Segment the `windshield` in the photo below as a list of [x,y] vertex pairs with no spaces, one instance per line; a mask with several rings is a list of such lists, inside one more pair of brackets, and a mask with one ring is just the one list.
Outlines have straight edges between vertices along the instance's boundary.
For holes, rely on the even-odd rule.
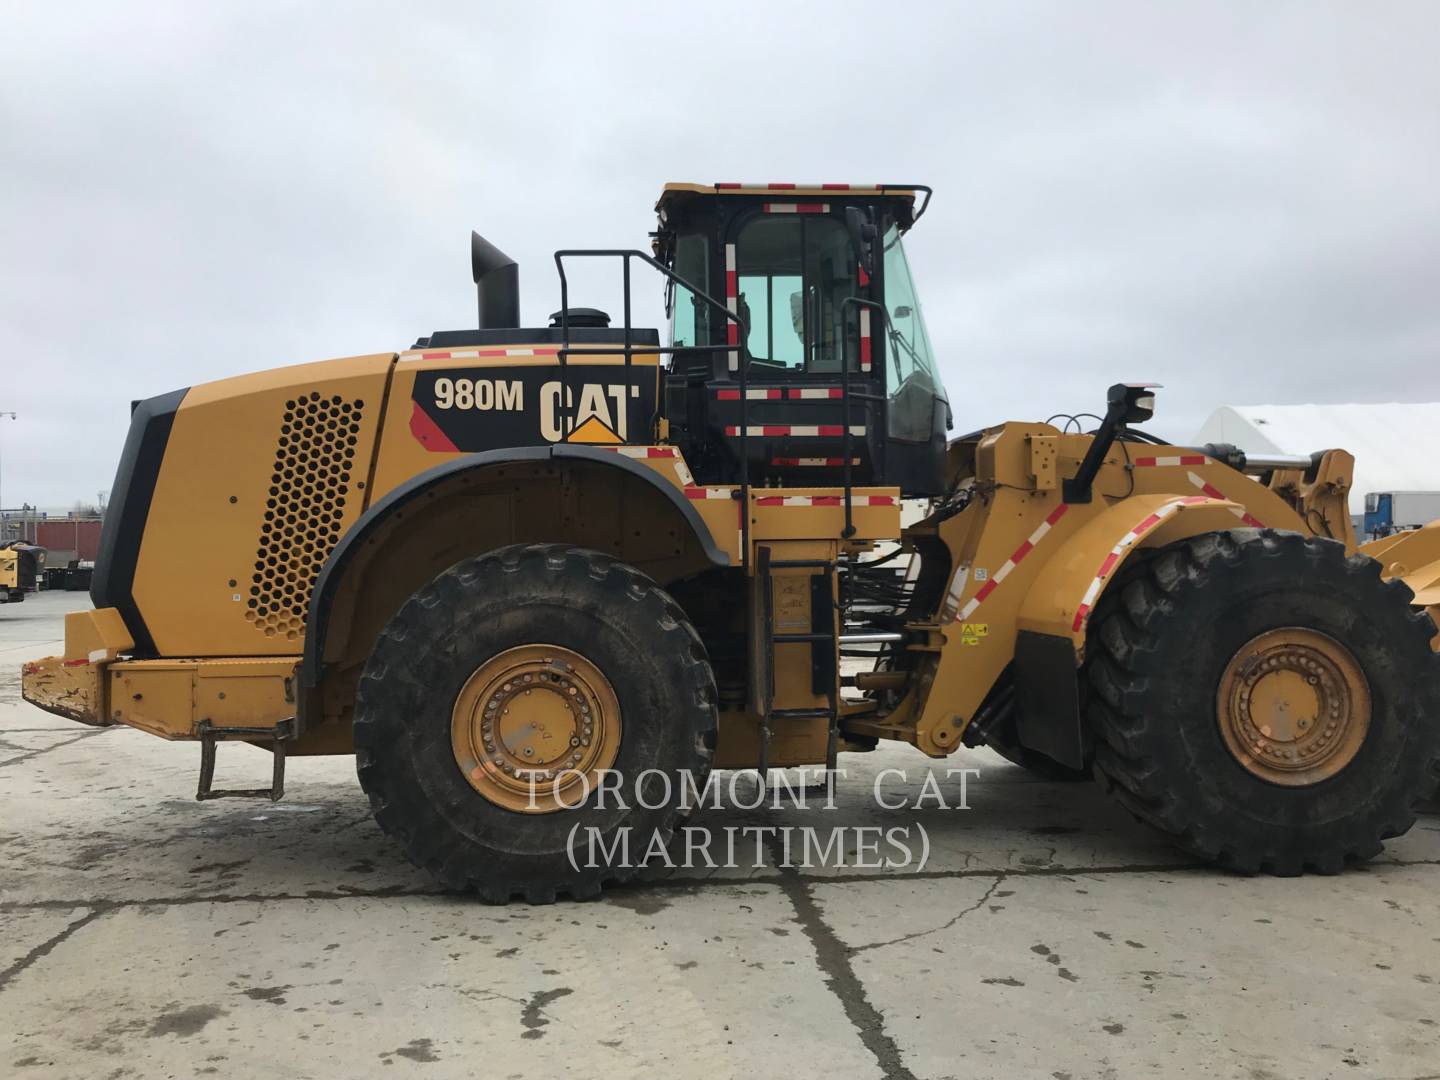
[[887,313],[885,324],[890,402],[889,408],[890,434],[895,438],[924,440],[931,436],[934,416],[934,398],[945,398],[944,390],[935,374],[933,355],[921,308],[897,227],[891,225],[884,237],[884,288]]

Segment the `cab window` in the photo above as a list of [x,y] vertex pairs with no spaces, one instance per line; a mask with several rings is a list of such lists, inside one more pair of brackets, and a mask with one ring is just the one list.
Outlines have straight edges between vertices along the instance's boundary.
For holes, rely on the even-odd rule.
[[885,330],[886,377],[889,389],[889,432],[892,437],[909,440],[926,440],[932,435],[935,398],[944,398],[944,390],[935,375],[933,356],[921,308],[897,227],[891,225],[884,234],[883,277],[886,309]]
[[[687,287],[670,282],[670,299],[671,343],[676,346],[692,346],[710,343],[710,326],[714,310]],[[695,285],[705,294],[711,294],[710,281],[709,245],[705,236],[699,232],[679,235],[676,242],[673,268],[676,274]]]
[[748,326],[748,352],[757,366],[783,371],[839,372],[846,349],[853,354],[857,315],[853,305],[843,308],[843,300],[856,294],[855,266],[845,225],[827,216],[799,213],[763,215],[746,224],[738,236],[736,254],[740,314]]

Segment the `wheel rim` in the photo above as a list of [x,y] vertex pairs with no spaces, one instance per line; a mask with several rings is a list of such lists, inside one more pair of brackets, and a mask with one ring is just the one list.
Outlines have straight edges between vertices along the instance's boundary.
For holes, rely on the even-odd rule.
[[1354,759],[1365,740],[1371,718],[1371,699],[1367,680],[1350,650],[1326,634],[1308,628],[1288,627],[1263,633],[1242,646],[1231,659],[1220,681],[1217,708],[1220,729],[1228,749],[1244,769],[1269,782],[1286,786],[1309,786],[1338,774]]
[[458,767],[474,789],[491,802],[519,813],[550,813],[575,805],[596,785],[599,771],[612,767],[618,753],[621,729],[618,698],[599,668],[578,652],[554,645],[540,644],[511,648],[487,660],[466,680],[452,711],[452,747]]

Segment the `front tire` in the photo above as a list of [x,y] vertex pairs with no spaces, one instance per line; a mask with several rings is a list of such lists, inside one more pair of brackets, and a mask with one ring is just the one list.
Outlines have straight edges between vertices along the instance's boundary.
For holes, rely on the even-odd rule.
[[1095,613],[1087,643],[1088,722],[1096,738],[1095,775],[1124,806],[1193,853],[1245,873],[1298,874],[1309,868],[1327,874],[1379,853],[1384,839],[1405,833],[1440,774],[1440,660],[1430,649],[1431,620],[1410,608],[1410,592],[1400,581],[1382,582],[1375,560],[1346,553],[1336,542],[1269,530],[1239,529],[1184,539],[1131,566],[1107,591]]
[[[653,836],[665,843],[684,818],[678,774],[689,772],[700,791],[708,774],[716,726],[715,683],[699,637],[674,601],[641,572],[598,552],[556,545],[516,545],[465,560],[422,587],[387,624],[361,676],[354,729],[358,776],[379,824],[420,865],[448,887],[476,891],[489,902],[503,903],[517,894],[532,902],[550,902],[562,891],[580,899],[596,896],[604,882],[631,877]],[[631,860],[591,862],[581,850],[571,866],[573,836],[598,837],[608,850],[622,828],[629,832]],[[604,799],[587,782],[606,768],[622,776],[621,799]],[[526,796],[531,772],[539,772],[539,802]],[[587,775],[586,788],[557,789],[551,785]],[[553,790],[561,790],[562,801],[546,801]]]

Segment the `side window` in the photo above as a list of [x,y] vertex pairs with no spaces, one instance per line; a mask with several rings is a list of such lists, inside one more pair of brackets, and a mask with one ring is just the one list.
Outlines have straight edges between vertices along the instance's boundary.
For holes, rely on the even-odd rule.
[[853,306],[844,309],[842,301],[856,293],[854,260],[846,227],[829,216],[795,213],[763,215],[749,222],[739,233],[736,256],[740,313],[749,327],[747,343],[751,357],[760,365],[782,371],[839,371],[847,344],[853,355],[857,314]]
[[[710,343],[710,321],[714,313],[710,307],[701,301],[687,288],[673,284],[670,298],[671,344],[677,346],[692,346]],[[710,293],[708,241],[702,233],[680,235],[676,242],[674,269],[676,273],[706,293]]]

